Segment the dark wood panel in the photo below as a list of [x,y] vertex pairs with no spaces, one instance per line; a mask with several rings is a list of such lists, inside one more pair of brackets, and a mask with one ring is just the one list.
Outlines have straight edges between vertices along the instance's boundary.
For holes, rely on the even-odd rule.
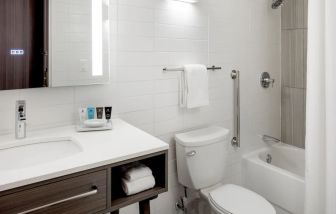
[[[115,165],[111,169],[111,211],[116,210],[131,204],[135,203],[149,199],[154,198],[158,195],[168,190],[168,151],[164,151],[153,154],[141,157],[134,159],[121,162]],[[144,191],[134,195],[128,196],[125,194],[121,187],[121,181],[122,175],[121,166],[123,166],[135,162],[139,162],[144,164],[149,167],[152,171],[155,179],[155,187],[151,189]]]
[[140,201],[139,204],[139,213],[142,214],[150,214],[150,200],[146,200],[144,201]]
[[[45,39],[45,34],[48,30],[47,25],[45,5],[47,1],[45,0],[1,0],[0,3],[0,83],[0,90],[25,88],[42,87],[44,74],[43,70],[45,62],[44,59],[44,51],[47,50]],[[11,55],[11,50],[16,49],[25,51],[23,55]]]
[[166,192],[165,188],[159,187],[155,187],[155,188],[144,191],[140,193],[134,195],[121,197],[112,201],[111,206],[111,210],[117,210],[121,208],[144,200],[154,198],[160,194]]
[[97,187],[98,193],[94,195],[79,199],[66,202],[34,212],[34,214],[52,214],[56,213],[69,214],[82,214],[93,213],[107,209],[107,170],[101,171],[68,179],[42,186],[0,197],[0,214],[9,214],[16,213],[28,210],[54,202],[60,200],[81,194],[92,191],[93,187]]

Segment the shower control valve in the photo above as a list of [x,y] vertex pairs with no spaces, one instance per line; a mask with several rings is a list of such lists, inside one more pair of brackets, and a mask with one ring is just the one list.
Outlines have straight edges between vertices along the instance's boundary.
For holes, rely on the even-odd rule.
[[261,76],[260,82],[262,87],[265,88],[269,88],[271,84],[272,88],[273,87],[275,82],[275,79],[271,79],[270,74],[267,72],[263,72]]

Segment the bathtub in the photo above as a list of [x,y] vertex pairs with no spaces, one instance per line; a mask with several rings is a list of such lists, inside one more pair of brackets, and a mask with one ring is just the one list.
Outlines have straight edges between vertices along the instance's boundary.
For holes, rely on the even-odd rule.
[[304,200],[305,178],[304,174],[305,170],[305,150],[291,146],[281,143],[280,143],[255,151],[243,157],[243,182],[246,187],[258,193],[274,204],[279,211],[276,213],[283,213],[304,214]]

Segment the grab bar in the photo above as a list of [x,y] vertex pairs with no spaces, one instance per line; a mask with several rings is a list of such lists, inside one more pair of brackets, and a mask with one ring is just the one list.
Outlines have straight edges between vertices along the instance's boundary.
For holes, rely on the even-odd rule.
[[240,147],[240,72],[237,70],[233,70],[231,74],[231,77],[234,81],[234,124],[234,135],[232,139],[231,143],[233,147],[238,148]]

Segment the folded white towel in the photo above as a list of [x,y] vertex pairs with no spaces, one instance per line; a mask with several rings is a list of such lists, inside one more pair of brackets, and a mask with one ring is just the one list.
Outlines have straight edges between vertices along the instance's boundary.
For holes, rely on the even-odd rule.
[[148,167],[142,164],[137,163],[135,164],[127,165],[123,167],[122,168],[123,174],[123,178],[129,181],[133,181],[138,179],[141,178],[152,175],[152,170]]
[[181,76],[180,85],[180,103],[181,107],[186,107],[190,109],[209,105],[209,100],[208,77],[208,73],[206,65],[191,64],[193,65],[185,65]]
[[151,174],[150,176],[144,177],[133,181],[129,181],[123,178],[122,181],[122,187],[126,195],[131,195],[136,194],[143,191],[153,188],[155,185],[155,180],[153,176]]

